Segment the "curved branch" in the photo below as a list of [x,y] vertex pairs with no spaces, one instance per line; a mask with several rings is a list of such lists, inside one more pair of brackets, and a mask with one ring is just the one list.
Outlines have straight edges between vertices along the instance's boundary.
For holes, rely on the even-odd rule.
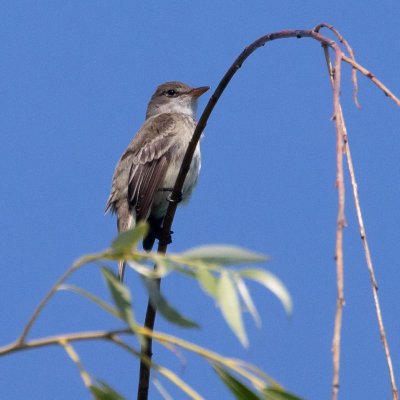
[[197,400],[204,400],[202,396],[171,370],[167,368],[153,362],[147,357],[143,357],[140,352],[136,351],[133,347],[129,345],[117,336],[118,335],[113,334],[108,338],[114,343],[127,351],[136,357],[140,358],[144,362],[148,365],[148,367],[157,371],[158,373],[166,378],[184,392],[190,399]]
[[[338,39],[342,43],[349,54],[351,60],[355,61],[355,55],[353,50],[345,38],[340,34],[338,30],[331,25],[327,23],[321,23],[314,28],[314,31],[319,32],[323,28],[330,30]],[[358,99],[358,91],[357,70],[353,65],[352,71],[353,93],[353,99],[355,104],[357,108],[361,108]],[[343,59],[343,54],[342,57]]]
[[[184,182],[190,167],[194,152],[200,139],[202,133],[213,110],[222,94],[233,77],[248,57],[257,49],[274,40],[289,38],[297,38],[299,39],[304,37],[313,39],[328,47],[332,48],[340,61],[339,54],[343,54],[336,42],[329,38],[324,36],[313,30],[285,30],[262,36],[244,49],[225,74],[209,100],[200,118],[187,149],[176,181],[172,192],[170,196],[170,203],[164,220],[162,233],[158,248],[158,252],[164,254],[167,250],[167,239],[170,233],[178,202],[181,197],[181,193]],[[147,400],[148,396],[150,373],[150,369],[143,363],[141,363],[139,373],[138,400]],[[153,329],[156,315],[156,309],[149,300],[147,307],[145,321],[145,326],[151,330]],[[152,357],[152,342],[150,337],[142,347],[142,354],[150,358]]]
[[[350,176],[357,218],[361,237],[363,244],[366,260],[368,270],[369,270],[374,302],[379,329],[384,350],[388,368],[392,391],[393,399],[398,400],[398,391],[388,342],[384,327],[383,320],[378,293],[378,288],[371,256],[364,225],[358,193],[358,188],[348,140],[347,132],[345,124],[343,124],[343,138],[344,146],[343,150],[346,155],[347,163]],[[334,396],[337,396],[336,386],[339,382],[339,359],[335,359],[334,355],[334,365],[333,390]],[[358,65],[354,59],[342,55],[342,59],[353,65],[353,68],[357,69],[369,78],[371,73],[363,67]],[[372,81],[389,96],[395,102],[400,105],[399,100],[379,81],[376,79]],[[334,85],[332,67],[329,56],[329,52],[325,51],[326,60],[332,85]],[[341,314],[343,305],[339,301],[337,304],[336,315]],[[335,346],[339,346],[335,338],[337,337],[336,326],[336,319],[335,322],[335,330],[333,348],[335,354]],[[339,110],[341,116],[341,120],[344,122],[343,112],[341,106]],[[338,284],[338,289],[339,297],[343,287]],[[338,282],[343,279],[342,270],[340,277],[338,272]],[[338,338],[340,344],[340,328]]]
[[[278,383],[253,365],[228,357],[223,356],[206,348],[171,335],[160,332],[156,332],[141,326],[136,326],[135,331],[127,328],[107,331],[95,331],[72,333],[56,336],[34,339],[20,343],[17,341],[6,346],[0,348],[0,356],[4,356],[16,352],[24,350],[30,350],[42,347],[58,345],[65,347],[66,344],[80,341],[97,340],[109,340],[128,351],[132,354],[142,359],[150,368],[154,369],[164,376],[189,395],[194,399],[201,399],[201,396],[182,380],[172,371],[155,363],[122,340],[119,335],[132,335],[134,332],[145,337],[150,337],[162,344],[167,344],[178,346],[199,356],[213,363],[218,363],[228,368],[242,376],[248,380],[256,387],[260,390],[264,389],[268,384],[281,386]],[[76,363],[77,357],[75,354],[73,361]]]
[[[336,51],[342,53],[336,42],[311,30],[286,30],[279,32],[273,33],[263,36],[255,41],[244,49],[231,66],[222,79],[208,102],[200,118],[188,147],[179,173],[171,195],[171,199],[164,222],[162,239],[167,239],[170,231],[184,182],[190,167],[194,152],[209,118],[216,104],[232,78],[241,67],[245,60],[257,49],[274,40],[289,38],[297,38],[299,39],[304,37],[316,40],[322,44],[332,48]],[[158,247],[158,252],[165,253],[167,248],[165,244],[166,240],[162,240]]]
[[18,344],[23,344],[32,327],[35,322],[44,308],[57,291],[60,286],[68,279],[71,274],[84,265],[102,258],[106,255],[106,251],[105,253],[92,254],[84,256],[78,259],[59,279],[50,289],[49,291],[40,302],[36,309],[34,311],[28,322],[25,326],[20,336],[17,340]]
[[344,55],[342,55],[342,60],[351,65],[352,65],[353,68],[357,70],[373,82],[376,86],[382,90],[385,95],[391,99],[400,107],[400,99],[393,94],[381,81],[376,78],[374,74],[358,63],[353,59]]
[[[208,102],[200,118],[189,144],[170,198],[170,203],[164,221],[162,233],[158,248],[158,253],[165,253],[167,249],[167,240],[181,195],[182,188],[192,160],[194,152],[209,118],[220,97],[235,74],[241,67],[243,63],[255,50],[273,40],[289,38],[300,38],[305,37],[313,39],[321,43],[324,49],[331,48],[335,54],[335,66],[332,72],[333,88],[334,118],[336,127],[336,152],[338,199],[338,207],[335,256],[337,272],[337,303],[335,319],[333,354],[334,373],[333,382],[333,399],[337,398],[339,385],[340,343],[340,336],[344,301],[343,288],[343,231],[345,223],[344,207],[345,203],[345,191],[343,173],[343,157],[347,140],[347,135],[339,100],[340,92],[341,64],[342,60],[352,65],[352,77],[354,88],[353,96],[356,104],[358,106],[357,94],[358,88],[357,84],[356,69],[370,79],[388,96],[400,106],[400,102],[389,89],[376,79],[374,75],[356,62],[352,48],[339,32],[331,25],[323,23],[311,30],[286,30],[262,36],[244,49],[225,74]],[[146,400],[148,396],[149,369],[142,362],[140,366],[138,399]],[[346,56],[335,41],[318,33],[321,28],[326,28],[333,32],[349,53],[350,57]],[[146,313],[145,326],[152,330],[156,315],[156,310],[149,300]],[[152,346],[151,337],[142,349],[142,353],[151,359],[152,353]]]

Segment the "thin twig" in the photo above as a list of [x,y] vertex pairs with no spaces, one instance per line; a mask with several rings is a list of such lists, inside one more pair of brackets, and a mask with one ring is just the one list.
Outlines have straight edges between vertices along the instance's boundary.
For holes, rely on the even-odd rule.
[[123,329],[108,331],[101,330],[97,331],[82,332],[66,334],[36,339],[32,339],[27,341],[22,342],[18,341],[13,342],[5,346],[0,347],[0,356],[5,356],[16,352],[44,347],[52,345],[59,345],[63,341],[71,342],[78,341],[92,340],[103,339],[108,339],[112,335],[128,334],[132,334],[132,330],[125,328]]
[[82,380],[86,388],[90,390],[90,388],[92,385],[92,380],[89,374],[84,367],[78,355],[72,345],[66,340],[60,340],[59,344],[63,347],[70,358],[75,364],[77,367],[80,374]]
[[84,265],[92,261],[100,259],[107,252],[96,254],[83,256],[76,261],[74,263],[59,279],[50,289],[49,291],[43,298],[37,307],[34,311],[28,322],[25,326],[20,336],[16,341],[21,344],[25,341],[33,325],[36,321],[42,311],[49,301],[57,291],[60,286],[65,282],[72,273]]
[[340,354],[341,332],[344,302],[344,274],[343,251],[343,232],[345,224],[345,192],[343,168],[343,150],[345,133],[344,120],[341,112],[340,99],[341,69],[341,57],[342,51],[335,48],[335,60],[333,72],[330,67],[330,76],[332,80],[333,91],[334,117],[336,129],[336,183],[338,191],[338,211],[337,216],[336,239],[335,256],[337,276],[337,294],[333,341],[332,347],[333,357],[332,399],[336,400],[338,397],[340,378]]
[[383,91],[386,96],[390,98],[399,106],[400,106],[400,99],[393,94],[385,85],[376,78],[374,74],[350,58],[342,54],[342,59],[346,62],[351,65],[368,78]]
[[24,328],[22,333],[18,339],[18,342],[22,344],[25,340],[33,325],[37,319],[43,309],[52,297],[56,292],[59,286],[72,274],[75,269],[73,265],[65,272],[57,282],[53,285],[49,291],[41,301],[38,306],[33,313],[31,317],[28,322]]
[[[349,54],[351,59],[355,62],[355,54],[352,48],[347,41],[339,32],[335,27],[327,23],[321,23],[314,28],[314,31],[319,32],[321,28],[326,28],[333,32],[338,39],[345,47]],[[353,93],[353,100],[357,108],[361,108],[358,99],[358,87],[357,74],[357,70],[353,65],[352,71]]]
[[357,97],[358,91],[357,70],[370,79],[383,91],[385,95],[389,97],[400,107],[400,100],[381,82],[376,78],[374,74],[356,62],[355,54],[352,48],[347,41],[332,25],[326,23],[322,23],[315,27],[313,31],[319,32],[321,28],[326,28],[332,31],[338,38],[340,42],[344,45],[350,56],[349,57],[342,53],[342,60],[352,65],[352,71],[353,93],[353,98],[357,107],[360,108],[360,106]]
[[[145,327],[136,326],[135,333],[139,334],[146,337],[151,337],[162,344],[166,343],[183,348],[204,358],[211,362],[221,364],[246,378],[256,387],[261,390],[267,386],[267,382],[272,382],[271,378],[264,378],[265,374],[250,364],[231,358],[222,356],[212,351],[195,344],[173,336],[145,328]],[[118,337],[121,335],[131,335],[134,333],[131,329],[126,328],[108,331],[95,331],[74,333],[31,340],[20,343],[17,341],[6,346],[0,348],[0,356],[4,356],[16,352],[24,350],[30,350],[42,347],[58,345],[77,341],[100,340],[109,340],[122,347],[137,357],[143,358],[144,356]],[[149,358],[145,357],[144,362],[174,383],[181,389],[195,399],[201,399],[200,395],[184,382],[173,372],[166,368],[152,362]],[[255,371],[254,375],[251,371]]]
[[[369,247],[362,215],[358,192],[358,187],[355,175],[354,166],[352,160],[346,127],[343,122],[344,147],[344,151],[346,155],[351,182],[357,218],[359,226],[361,239],[363,240],[363,243],[367,266],[370,274],[371,284],[380,334],[387,362],[392,390],[393,399],[398,400],[398,393],[389,346],[385,332],[378,294],[378,288]],[[371,73],[356,62],[354,58],[350,59],[342,54],[342,59],[351,64],[363,74],[370,78]],[[374,83],[381,89],[390,93],[389,97],[390,97],[399,105],[400,105],[399,101],[376,77]],[[328,49],[324,48],[329,73],[333,86],[333,75],[332,66],[330,61]],[[344,122],[343,112],[340,106],[340,112],[342,121]]]
[[356,72],[357,70],[361,73],[368,78],[382,90],[386,96],[390,98],[400,107],[400,99],[393,94],[384,84],[377,79],[373,73],[358,63],[355,59],[355,55],[353,50],[345,38],[331,25],[323,23],[314,28],[317,33],[323,27],[325,27],[332,31],[338,38],[340,42],[344,45],[346,49],[349,53],[350,57],[349,57],[342,53],[341,59],[352,66],[353,96],[353,97],[358,108],[359,107],[359,103],[357,99],[358,88],[358,84]]
[[349,143],[346,141],[345,149],[347,161],[353,192],[355,206],[360,233],[363,244],[367,266],[370,276],[372,290],[379,330],[381,339],[384,349],[391,383],[393,400],[398,400],[399,397],[395,377],[389,346],[384,326],[378,293],[378,286],[374,271],[372,260],[367,238],[365,227],[363,220],[360,203],[358,192],[358,187],[355,175],[353,163],[350,150]]
[[[261,37],[245,48],[230,67],[221,80],[208,102],[200,118],[188,147],[172,192],[170,196],[170,203],[163,224],[163,230],[158,247],[158,252],[164,254],[167,249],[167,239],[170,233],[178,202],[181,196],[182,187],[190,167],[192,158],[202,133],[206,126],[208,120],[216,104],[232,78],[241,67],[245,60],[258,48],[273,40],[289,38],[301,38],[305,37],[314,39],[326,46],[333,48],[336,53],[342,52],[336,42],[312,30],[285,30],[279,32],[268,34]],[[139,373],[138,400],[147,400],[148,396],[150,372],[149,368],[143,363],[141,363]],[[154,323],[156,315],[156,309],[149,300],[146,313],[145,322],[145,326],[152,330],[154,327]],[[152,357],[152,343],[151,336],[142,348],[142,353],[150,358]]]
[[[334,331],[332,343],[333,365],[332,390],[332,399],[337,399],[338,395],[340,379],[340,355],[341,329],[344,301],[344,283],[343,264],[338,264],[338,251],[337,247],[339,243],[338,233],[339,225],[337,227],[335,261],[336,259],[337,279],[337,295],[334,324]],[[329,49],[325,46],[323,46],[326,61],[329,75],[333,90],[335,86],[335,74],[330,59]]]
[[141,353],[125,342],[116,335],[111,334],[109,337],[111,341],[123,348],[135,356],[141,358],[142,361],[148,365],[148,367],[155,370],[169,380],[174,384],[193,400],[203,400],[203,397],[196,391],[178,376],[174,372],[167,368],[153,362],[147,357],[142,358]]
[[174,400],[161,383],[161,382],[153,377],[152,382],[164,400]]

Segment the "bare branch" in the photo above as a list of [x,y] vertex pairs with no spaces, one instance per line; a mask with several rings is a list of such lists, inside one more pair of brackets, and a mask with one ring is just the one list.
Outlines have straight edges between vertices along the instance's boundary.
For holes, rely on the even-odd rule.
[[335,49],[335,66],[333,69],[330,60],[329,52],[326,46],[323,46],[329,74],[333,88],[334,118],[336,129],[336,158],[337,166],[336,183],[338,190],[338,209],[336,235],[336,242],[335,255],[337,275],[337,296],[334,326],[334,331],[332,347],[333,357],[332,399],[336,400],[338,396],[340,377],[340,353],[341,331],[344,302],[344,275],[343,252],[343,232],[345,224],[345,192],[343,168],[343,155],[344,143],[346,140],[347,134],[340,103],[341,64],[341,56],[342,52]]
[[393,94],[386,86],[375,77],[375,75],[364,67],[359,64],[352,59],[342,54],[342,59],[346,62],[353,66],[357,70],[368,78],[383,91],[386,96],[390,98],[400,107],[400,99]]
[[340,353],[341,332],[343,308],[345,303],[344,294],[344,274],[343,251],[343,238],[345,222],[345,192],[343,166],[343,159],[344,143],[346,135],[344,122],[340,104],[341,64],[340,54],[336,53],[335,57],[334,72],[335,70],[333,86],[336,133],[336,151],[337,173],[338,203],[337,228],[336,235],[336,246],[335,255],[337,274],[337,293],[336,312],[333,343],[333,364],[334,368],[333,385],[333,394],[332,398],[336,400],[338,395],[339,385]]
[[203,397],[172,371],[171,370],[153,362],[147,357],[143,358],[140,352],[135,349],[119,338],[117,335],[111,334],[110,336],[110,340],[130,353],[135,356],[141,358],[142,361],[148,365],[149,368],[153,369],[163,376],[169,380],[185,393],[193,400],[203,400]]
[[73,266],[67,270],[57,282],[53,285],[49,291],[41,301],[29,320],[24,329],[18,340],[18,342],[22,344],[25,340],[33,325],[42,311],[46,305],[56,292],[58,288],[73,272],[75,269]]
[[[351,60],[355,61],[355,55],[353,50],[347,41],[338,31],[338,30],[331,25],[326,23],[322,23],[315,27],[313,31],[319,32],[321,28],[326,28],[333,32],[338,39],[344,46],[348,52]],[[353,93],[353,99],[355,104],[357,108],[361,108],[357,97],[358,93],[358,89],[357,72],[355,67],[353,65],[352,71]],[[343,59],[343,54],[342,57]]]
[[[289,38],[311,38],[328,47],[332,48],[337,52],[341,52],[335,41],[323,36],[312,30],[285,30],[279,32],[268,34],[259,38],[244,49],[225,74],[208,102],[200,118],[186,152],[176,181],[172,192],[170,195],[170,203],[163,224],[163,230],[158,247],[158,252],[164,254],[167,250],[167,239],[170,233],[178,202],[181,197],[181,193],[184,182],[190,167],[194,152],[209,118],[216,104],[232,78],[249,56],[257,49],[274,40]],[[147,400],[148,395],[150,372],[149,368],[143,363],[141,363],[139,373],[138,400]],[[148,302],[145,320],[145,326],[152,330],[154,325],[156,310],[149,300]],[[142,353],[151,359],[152,356],[152,342],[150,337],[142,347]]]
[[92,261],[100,259],[107,254],[106,252],[102,253],[84,256],[78,259],[59,279],[51,288],[41,301],[33,313],[31,317],[26,325],[17,341],[18,343],[22,344],[25,340],[31,329],[33,325],[36,321],[42,311],[61,285],[67,280],[72,273],[84,265]]
[[374,302],[378,324],[381,339],[384,349],[391,383],[393,400],[398,400],[399,397],[395,377],[389,346],[384,326],[378,293],[378,286],[375,274],[365,228],[362,215],[358,191],[358,187],[355,175],[350,149],[348,141],[345,145],[345,150],[347,158],[347,162],[353,191],[353,195],[360,234],[363,244],[367,267],[369,272]]
[[[142,359],[150,368],[155,370],[173,383],[191,398],[197,400],[202,400],[201,396],[182,380],[172,371],[155,363],[121,339],[119,335],[131,335],[134,333],[131,329],[121,329],[106,331],[101,331],[81,332],[30,340],[22,343],[17,341],[1,348],[0,349],[0,356],[4,356],[16,352],[23,350],[30,350],[42,347],[56,345],[63,345],[75,363],[79,363],[78,369],[83,368],[76,353],[75,353],[70,345],[70,342],[94,340],[108,340],[125,349],[133,355]],[[280,386],[277,382],[273,380],[253,365],[232,358],[226,357],[202,347],[174,336],[151,330],[144,327],[137,326],[135,332],[145,337],[150,337],[162,344],[170,344],[169,349],[172,346],[178,346],[202,357],[211,362],[218,363],[248,379],[252,384],[260,390],[264,389],[269,383]],[[85,376],[85,385],[89,383]]]
[[86,388],[90,390],[90,388],[93,384],[91,378],[89,374],[84,367],[78,355],[73,347],[68,341],[64,340],[60,340],[59,344],[63,347],[70,358],[74,363],[77,367],[80,374],[82,380]]
[[[358,107],[357,94],[358,90],[356,70],[360,71],[370,79],[400,106],[400,101],[370,72],[356,62],[353,50],[341,34],[331,25],[323,23],[312,30],[287,30],[262,36],[244,49],[225,74],[207,104],[200,118],[186,152],[181,168],[170,197],[170,203],[164,221],[162,239],[159,244],[158,253],[165,253],[167,249],[166,240],[170,231],[183,185],[190,166],[193,155],[202,133],[214,108],[225,89],[234,75],[240,68],[245,60],[258,48],[273,40],[288,38],[299,38],[306,37],[314,39],[321,43],[327,54],[327,49],[331,48],[335,53],[335,70],[328,66],[332,80],[333,88],[334,118],[336,126],[336,151],[338,199],[338,210],[336,234],[336,245],[335,256],[337,272],[337,301],[333,345],[333,362],[334,366],[333,387],[333,398],[337,399],[339,384],[340,347],[340,336],[344,301],[343,286],[343,230],[345,223],[344,207],[345,203],[345,192],[343,172],[343,155],[347,141],[347,134],[340,103],[341,60],[345,61],[352,65],[352,78],[354,89],[353,98]],[[148,396],[149,369],[141,363],[140,371],[138,400],[146,400]],[[333,32],[349,53],[350,57],[346,56],[335,41],[319,34],[320,28],[326,28]],[[145,326],[152,330],[154,326],[156,310],[149,300],[146,315]],[[152,348],[151,337],[142,350],[143,354],[151,358],[152,354]]]
[[[378,289],[371,257],[362,216],[358,193],[358,187],[355,176],[354,168],[351,155],[346,126],[345,127],[343,113],[340,105],[340,113],[343,124],[343,133],[344,151],[346,155],[353,193],[357,217],[359,225],[360,233],[363,243],[368,270],[369,270],[376,312],[380,334],[383,345],[388,367],[392,391],[393,399],[398,400],[398,392],[390,353],[389,346],[385,332],[378,294]],[[342,308],[343,304],[340,304],[340,294],[339,289],[343,290],[343,271],[340,271],[341,275],[337,274],[338,286],[338,297],[335,321],[335,331],[333,343],[334,363],[333,392],[333,397],[337,398],[337,390],[339,386],[339,361],[338,354],[340,354],[339,346],[340,342],[340,330],[337,325],[341,320]],[[329,73],[331,80],[333,86],[334,84],[334,76],[328,50],[325,46],[324,50]],[[356,63],[354,59],[349,59],[342,54],[342,59],[354,65],[354,68],[359,69],[364,75],[367,70]],[[384,90],[385,86],[376,79],[377,86]],[[396,102],[399,100],[392,94],[391,98]]]

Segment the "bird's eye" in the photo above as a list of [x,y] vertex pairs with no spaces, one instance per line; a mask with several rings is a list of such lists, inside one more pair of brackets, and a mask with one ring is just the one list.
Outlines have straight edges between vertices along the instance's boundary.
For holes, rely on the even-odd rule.
[[178,95],[177,94],[177,92],[173,89],[171,89],[167,91],[166,94],[171,97],[174,96]]

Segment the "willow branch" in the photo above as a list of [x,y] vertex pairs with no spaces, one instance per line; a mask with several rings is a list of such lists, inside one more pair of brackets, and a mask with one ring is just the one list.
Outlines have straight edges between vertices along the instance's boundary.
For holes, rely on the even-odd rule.
[[110,335],[110,340],[127,351],[133,355],[142,359],[146,363],[149,368],[153,369],[173,383],[193,400],[203,400],[203,397],[171,370],[167,368],[153,362],[147,357],[143,357],[140,352],[135,349],[122,340],[115,334]]
[[367,267],[369,272],[373,296],[380,335],[384,350],[392,389],[392,395],[394,400],[398,400],[399,396],[391,357],[389,345],[385,331],[378,293],[378,285],[376,279],[369,246],[365,227],[362,215],[358,191],[358,185],[355,176],[354,167],[348,141],[345,146],[345,150],[347,158],[347,162],[353,191],[353,195],[360,234],[363,244]]
[[[167,238],[170,231],[185,179],[189,170],[193,155],[202,133],[206,126],[208,120],[215,106],[232,78],[241,67],[245,60],[256,50],[271,41],[280,39],[291,38],[302,38],[304,37],[311,38],[329,47],[340,50],[335,42],[328,38],[323,36],[316,32],[308,30],[286,30],[279,32],[273,33],[263,36],[255,41],[244,49],[231,66],[222,79],[208,102],[200,118],[187,149],[182,165],[172,192],[170,198],[171,199],[164,222],[163,235],[163,239]],[[158,248],[158,252],[165,253],[167,249],[166,241],[162,240]]]
[[[363,241],[363,245],[366,259],[367,267],[369,271],[375,307],[380,334],[383,345],[388,367],[389,374],[392,390],[392,395],[394,400],[398,400],[398,391],[395,379],[394,371],[388,342],[384,327],[378,293],[378,289],[371,256],[362,215],[358,192],[358,187],[351,155],[347,132],[345,124],[343,124],[344,146],[344,151],[346,155],[353,193],[357,218],[359,226],[361,238]],[[368,77],[372,74],[363,67],[362,67],[354,60],[354,53],[352,53],[352,58],[350,59],[342,54],[342,59],[352,64],[355,68]],[[331,78],[332,85],[334,84],[332,67],[329,56],[329,52],[325,46],[325,53],[329,74]],[[389,90],[380,82],[376,78],[374,83],[385,92]],[[398,103],[398,99],[389,91],[391,99]],[[340,106],[340,112],[342,121],[344,122],[343,112]]]
[[43,298],[33,313],[28,322],[25,326],[20,336],[17,341],[18,343],[22,344],[25,340],[35,322],[44,308],[57,291],[60,286],[68,279],[71,274],[84,265],[88,263],[102,258],[106,253],[98,253],[100,254],[87,255],[80,258],[68,269],[50,289],[49,291]]
[[[69,343],[72,342],[94,340],[109,340],[128,351],[137,357],[143,358],[142,354],[117,337],[122,334],[131,335],[133,332],[129,329],[119,329],[110,331],[102,331],[82,332],[37,339],[21,342],[17,341],[6,346],[0,348],[0,356],[4,356],[13,353],[24,350],[30,350],[47,346],[62,345],[72,360],[77,366],[83,381],[86,387],[90,387],[92,384],[90,377],[83,367],[78,356]],[[152,368],[172,382],[192,399],[197,400],[202,400],[202,397],[192,388],[172,371],[151,361],[150,359],[144,357],[143,362],[147,364],[149,368]],[[137,327],[137,332],[144,336],[153,335],[157,340],[166,341],[173,339],[173,337],[150,331],[141,327]],[[180,342],[177,339],[177,343],[190,348],[190,343]]]
[[73,273],[74,269],[72,266],[62,276],[51,288],[36,308],[28,322],[24,328],[18,340],[19,343],[23,343],[25,340],[33,325],[37,319],[41,312],[57,290],[58,287]]
[[379,88],[383,91],[383,93],[397,104],[397,106],[400,106],[400,99],[396,96],[379,80],[376,77],[372,72],[367,69],[350,58],[343,54],[342,55],[342,60],[351,65],[361,73],[369,79]]
[[91,378],[89,374],[84,367],[78,355],[73,347],[68,341],[64,340],[60,340],[59,343],[65,350],[68,355],[72,361],[77,367],[82,380],[86,388],[90,390],[90,388],[93,384]]
[[[143,362],[153,369],[157,371],[194,399],[201,399],[201,396],[175,374],[170,370],[153,362],[122,340],[120,339],[119,335],[131,335],[135,332],[126,328],[108,331],[96,331],[73,333],[31,340],[20,343],[17,341],[6,346],[0,348],[0,356],[5,356],[23,350],[31,350],[48,346],[61,345],[67,350],[73,349],[69,344],[75,342],[93,340],[109,340],[128,351],[137,357],[144,358]],[[270,382],[276,385],[277,383],[257,368],[247,363],[232,358],[226,357],[202,347],[174,336],[163,333],[150,330],[144,327],[136,326],[135,333],[146,337],[150,337],[162,344],[168,344],[182,348],[195,354],[213,363],[219,363],[248,379],[254,386],[261,390]],[[67,351],[75,363],[79,363],[78,369],[84,371],[77,355],[73,352]],[[87,386],[89,381],[85,379],[85,385]]]
[[[327,23],[321,23],[314,28],[314,31],[319,32],[323,28],[330,30],[338,39],[340,43],[342,43],[349,54],[351,60],[355,61],[355,56],[354,52],[352,48],[347,41],[339,32],[335,27]],[[353,65],[352,71],[353,93],[353,98],[355,105],[356,103],[357,108],[361,108],[358,99],[358,91],[357,70]]]
[[[294,37],[311,37],[329,46],[336,46],[333,41],[320,35],[316,32],[300,30],[289,30],[263,36],[244,49],[223,77],[209,101],[200,118],[187,149],[173,190],[170,196],[170,203],[163,224],[163,230],[158,247],[158,252],[164,254],[167,252],[167,238],[170,232],[178,203],[181,197],[182,187],[190,167],[194,152],[200,139],[201,135],[214,108],[223,92],[234,75],[242,65],[245,60],[258,48],[273,40]],[[148,394],[150,371],[148,367],[141,362],[139,374],[138,400],[147,400]],[[145,326],[152,330],[154,327],[156,313],[156,309],[149,300],[146,313],[145,322]],[[142,349],[142,353],[150,358],[152,357],[152,342],[150,337]]]
[[[343,168],[343,150],[345,134],[345,127],[340,104],[341,65],[341,56],[342,52],[336,48],[335,51],[335,62],[333,71],[330,67],[330,75],[332,80],[333,92],[334,115],[333,118],[335,122],[336,132],[336,183],[338,191],[338,209],[337,218],[336,237],[335,256],[337,276],[337,294],[333,341],[332,347],[333,357],[332,399],[336,400],[338,396],[340,377],[340,354],[341,332],[343,314],[344,298],[344,274],[343,251],[343,232],[345,224],[345,192]],[[329,54],[326,50],[324,54]]]
[[[214,108],[230,81],[248,57],[257,49],[274,40],[289,38],[301,38],[305,37],[314,39],[326,46],[333,48],[335,52],[340,52],[340,48],[337,46],[336,42],[324,36],[313,30],[285,30],[279,32],[268,34],[259,38],[244,49],[225,74],[208,102],[200,118],[187,149],[176,181],[172,192],[170,196],[170,203],[163,224],[163,230],[158,247],[158,252],[164,254],[167,250],[167,238],[170,233],[177,206],[180,199],[183,185],[191,164],[194,152],[200,139],[201,135]],[[141,362],[139,374],[138,400],[147,400],[148,394],[150,370]],[[145,326],[153,330],[156,314],[156,308],[148,300],[145,322]],[[142,353],[150,358],[152,357],[152,346],[151,337],[142,348]]]

